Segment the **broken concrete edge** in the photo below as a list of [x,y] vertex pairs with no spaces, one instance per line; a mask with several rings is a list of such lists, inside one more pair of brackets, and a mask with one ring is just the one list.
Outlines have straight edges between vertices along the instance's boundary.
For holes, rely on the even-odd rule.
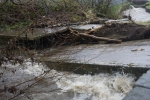
[[[17,37],[21,40],[31,40],[31,41],[39,39],[44,37],[49,36],[56,34],[62,33],[70,29],[70,28],[74,30],[78,30],[79,31],[80,29],[77,28],[81,26],[76,25],[74,26],[63,27],[51,28],[34,28],[33,31],[29,31],[27,30],[24,34],[21,32],[20,31],[22,30],[14,30],[10,31],[10,35],[9,33],[8,35],[9,31],[4,32],[0,34],[0,38],[15,38]],[[87,31],[88,29],[83,28],[83,29],[80,30],[82,31]],[[103,27],[102,26],[98,24],[96,26],[99,28]],[[90,30],[94,24],[88,24],[91,25]],[[13,34],[14,33],[16,34]]]
[[[110,65],[102,65],[92,64],[76,63],[61,62],[47,61],[43,62],[51,69],[54,69],[60,71],[67,71],[72,72],[78,74],[83,74],[81,75],[88,74],[94,75],[96,74],[103,73],[107,73],[112,74],[118,72],[121,74],[126,74],[133,75],[135,76],[135,80],[137,80],[132,90],[127,94],[123,100],[149,100],[150,96],[149,94],[150,92],[150,88],[146,86],[145,87],[142,81],[141,83],[141,79],[143,82],[143,79],[148,79],[144,81],[145,84],[149,86],[150,86],[150,77],[149,79],[150,74],[150,68],[136,67],[125,67],[114,65],[116,66]],[[147,78],[142,78],[145,77]],[[147,76],[148,74],[149,76]]]
[[124,18],[124,19],[112,20],[112,19],[105,21],[106,25],[108,23],[131,23],[131,20],[130,22],[128,18]]
[[75,30],[81,32],[89,31],[90,30],[99,29],[103,27],[103,24],[87,24],[85,25],[74,25],[69,27],[70,29]]
[[[5,38],[5,37],[14,38],[19,37],[20,40],[32,40],[30,41],[36,40],[43,37],[50,36],[57,33],[61,33],[66,31],[70,28],[74,30],[80,31],[84,32],[82,31],[86,31],[90,29],[92,30],[94,28],[98,28],[98,29],[103,27],[105,22],[110,20],[102,19],[97,21],[95,21],[99,23],[94,24],[94,22],[90,21],[92,22],[88,22],[85,24],[73,25],[67,26],[63,26],[50,28],[46,27],[48,28],[33,28],[33,30],[24,29],[18,30],[13,30],[0,33],[0,37]],[[120,23],[128,23],[128,19],[121,19],[117,20],[113,20],[113,22]],[[82,26],[86,25],[90,25],[92,26],[88,28],[82,27],[84,28],[79,28],[80,26],[78,25],[82,25]],[[22,33],[23,30],[25,34]],[[52,31],[53,30],[55,31]],[[16,34],[13,34],[14,33]]]
[[149,96],[150,90],[150,89],[148,89],[140,87],[136,87],[132,89],[123,99],[124,100],[150,100],[150,94]]
[[101,73],[108,73],[112,74],[117,72],[121,74],[129,74],[135,76],[135,80],[137,80],[142,74],[147,72],[150,68],[136,67],[127,67],[119,65],[107,65],[93,64],[77,63],[68,62],[62,61],[64,62],[58,61],[44,61],[44,62],[50,69],[54,69],[60,71],[67,71],[72,72],[78,74],[89,74],[93,75]]
[[134,87],[126,96],[123,100],[150,100],[150,93],[149,95],[150,91],[150,70],[148,70],[147,73],[143,74],[136,82],[134,85]]
[[[52,29],[51,28],[51,32],[49,32],[49,28],[45,28],[39,29],[41,28],[35,28],[33,32],[32,31],[28,31],[24,33],[20,33],[20,30],[15,30],[10,32],[10,34],[6,34],[9,32],[7,31],[2,34],[1,32],[0,37],[1,38],[17,38],[17,37],[21,40],[31,40],[31,41],[39,39],[43,37],[50,36],[57,33],[61,33],[66,31],[70,28],[66,27],[57,27],[59,28],[54,29],[56,28]],[[13,34],[14,31],[15,34]],[[19,32],[18,33],[18,34],[15,33]],[[36,34],[33,33],[34,31],[35,33]],[[42,33],[39,33],[40,32]]]
[[146,72],[148,73],[143,74],[138,80],[135,84],[134,87],[142,87],[150,89],[150,70],[148,71]]
[[29,38],[27,39],[34,41],[32,40],[36,40],[44,37],[49,36],[60,33],[62,33],[68,30],[70,28],[66,27],[61,27],[63,28],[59,30],[55,29],[58,31],[55,31],[55,30],[49,34],[46,28],[45,30],[44,28],[43,32],[47,34],[41,35],[39,35],[34,37],[30,37],[30,35],[26,37]]
[[91,20],[83,22],[70,23],[68,24],[62,24],[62,26],[67,26],[70,25],[68,26],[75,25],[80,25],[93,24],[104,24],[106,20],[107,21],[109,20],[105,18],[103,19],[99,18],[97,19],[89,21]]

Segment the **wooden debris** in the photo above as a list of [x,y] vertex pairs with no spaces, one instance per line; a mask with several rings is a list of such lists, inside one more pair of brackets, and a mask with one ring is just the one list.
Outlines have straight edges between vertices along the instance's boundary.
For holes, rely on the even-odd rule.
[[115,43],[121,43],[122,41],[123,40],[113,39],[112,39],[104,37],[98,37],[94,35],[88,35],[93,32],[94,32],[100,28],[96,28],[94,29],[84,33],[80,33],[77,31],[73,31],[75,30],[70,29],[71,33],[75,35],[75,36],[82,37],[86,37],[91,38],[95,40],[104,41]]
[[94,35],[91,35],[83,33],[78,33],[78,35],[85,37],[91,38],[97,40],[110,42],[115,43],[121,43],[122,41],[123,40],[113,39],[102,37],[98,37]]
[[91,29],[85,32],[85,34],[91,34],[97,31],[104,26],[100,26],[102,27],[96,27],[98,28]]

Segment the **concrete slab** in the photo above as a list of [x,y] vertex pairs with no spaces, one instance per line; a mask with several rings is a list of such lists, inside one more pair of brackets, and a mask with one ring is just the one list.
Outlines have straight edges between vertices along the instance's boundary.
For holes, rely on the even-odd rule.
[[148,89],[140,87],[136,87],[130,91],[123,100],[150,100],[150,89]]
[[127,42],[120,44],[99,44],[81,45],[65,47],[58,47],[58,48],[54,50],[50,49],[46,51],[44,51],[44,56],[43,56],[40,58],[44,61],[64,61],[70,63],[74,62],[75,63],[89,64],[108,65],[116,66],[133,67],[137,67],[150,68],[150,44],[150,40],[138,40],[140,41],[135,41]]
[[150,90],[150,70],[145,74],[144,74],[136,81],[135,86],[135,87],[139,86],[137,87],[142,87],[149,88]]
[[[72,46],[60,47],[53,49],[44,50],[42,55],[37,55],[40,60],[45,62],[51,69],[54,69],[62,71],[68,71],[80,74],[97,74],[102,72],[105,73],[111,73],[118,72],[129,73],[135,75],[137,79],[144,73],[146,73],[150,68],[150,42],[149,40],[138,40],[140,41],[135,41],[127,42],[120,44],[100,44],[80,45]],[[60,67],[55,67],[58,66]]]
[[[33,40],[48,36],[49,36],[56,33],[61,33],[69,29],[67,28],[69,27],[58,27],[54,28],[35,28],[32,30],[25,29],[19,30],[13,30],[5,31],[1,33],[0,34],[0,38],[6,38],[4,39],[9,38],[20,37],[20,39],[27,40]],[[93,28],[98,28],[103,26],[99,24],[88,24],[86,25],[77,25],[69,26],[70,28],[81,31],[85,31]]]
[[32,30],[25,30],[27,29],[17,30],[5,31],[1,33],[0,34],[0,38],[10,38],[19,37],[19,35],[21,39],[25,39],[32,40],[38,39],[42,37],[49,36],[53,34],[66,31],[68,28],[66,27],[58,27],[56,28],[35,28]]
[[94,28],[98,28],[103,26],[100,24],[87,24],[85,25],[78,25],[80,26],[76,25],[70,26],[72,29],[80,31],[84,31]]
[[112,23],[130,23],[132,22],[127,19],[129,18],[124,18],[126,19],[121,19],[113,20],[111,19],[107,21],[105,21],[106,24],[109,23],[107,24]]

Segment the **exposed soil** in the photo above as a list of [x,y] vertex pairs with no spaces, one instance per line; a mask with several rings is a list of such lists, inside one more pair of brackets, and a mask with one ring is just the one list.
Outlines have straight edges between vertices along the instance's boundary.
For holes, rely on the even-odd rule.
[[112,24],[106,25],[102,28],[97,31],[98,32],[96,32],[92,34],[98,36],[103,37],[107,37],[117,39],[121,39],[124,43],[124,41],[128,41],[137,40],[150,38],[150,26],[144,26],[131,23],[118,24],[114,23]]
[[[107,24],[105,25],[101,28],[95,32],[93,32],[90,34],[88,35],[94,35],[98,37],[106,37],[111,39],[115,39],[122,40],[123,42],[127,41],[131,41],[136,40],[146,39],[150,38],[150,26],[146,26],[138,25],[131,23],[117,24],[119,23],[114,23],[110,24]],[[107,41],[109,42],[104,41],[100,42],[99,40],[87,37],[78,36],[76,35],[77,31],[74,31],[73,35],[71,30],[68,30],[62,33],[58,33],[50,36],[45,37],[32,41],[24,41],[22,42],[26,45],[25,46],[31,49],[39,49],[53,47],[53,46],[68,45],[86,44],[93,43],[113,43],[115,42]],[[19,45],[21,41],[18,41]],[[22,43],[21,44],[22,46]]]

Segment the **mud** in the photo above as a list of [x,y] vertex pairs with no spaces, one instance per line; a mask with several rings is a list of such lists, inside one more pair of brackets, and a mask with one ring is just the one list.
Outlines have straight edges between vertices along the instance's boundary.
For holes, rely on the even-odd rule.
[[97,31],[98,32],[93,33],[93,35],[104,37],[114,38],[117,39],[121,39],[123,42],[128,41],[137,40],[146,39],[150,38],[150,26],[145,26],[139,25],[132,23],[117,24],[113,23],[113,24],[106,25],[102,28]]
[[[107,24],[105,25],[97,31],[90,34],[90,35],[94,35],[100,37],[106,37],[116,39],[122,40],[122,42],[137,40],[147,39],[150,38],[150,26],[145,26],[139,25],[132,23],[126,23],[122,24],[118,23],[110,23],[112,24]],[[28,41],[22,40],[24,41],[18,41],[17,43],[25,46],[31,49],[40,49],[52,47],[55,47],[63,45],[70,45],[87,44],[95,44],[99,43],[103,44],[108,43],[113,43],[111,42],[101,41],[86,37],[79,36],[75,35],[77,33],[72,34],[72,31],[68,30],[64,31],[66,32],[57,33],[50,36],[46,36],[39,39],[37,39],[33,41],[27,40]]]

